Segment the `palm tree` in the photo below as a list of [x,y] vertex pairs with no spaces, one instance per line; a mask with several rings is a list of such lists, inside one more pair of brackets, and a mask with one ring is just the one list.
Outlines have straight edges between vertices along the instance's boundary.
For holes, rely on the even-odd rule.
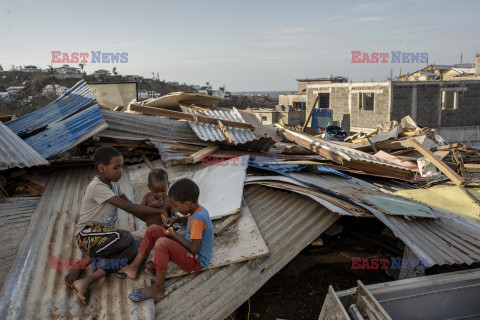
[[116,68],[115,66],[112,70],[112,72],[116,77],[118,74],[116,70]]

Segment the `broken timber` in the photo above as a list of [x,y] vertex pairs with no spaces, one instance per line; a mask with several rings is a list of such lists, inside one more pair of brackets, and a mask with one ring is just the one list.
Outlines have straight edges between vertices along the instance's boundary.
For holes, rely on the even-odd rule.
[[217,237],[224,233],[226,230],[238,220],[240,219],[241,215],[240,211],[239,213],[234,214],[229,216],[219,225],[215,228],[214,233],[215,237]]
[[[130,106],[130,110],[147,114],[159,116],[163,116],[171,119],[178,120],[184,120],[204,123],[216,125],[219,125],[218,121],[219,119],[214,118],[196,114],[198,115],[189,114],[181,112],[158,108],[151,107],[138,105],[131,103]],[[254,127],[248,123],[221,119],[222,125],[229,127],[254,130]]]
[[453,182],[458,186],[463,186],[465,183],[465,179],[461,177],[456,173],[447,165],[442,161],[436,157],[433,153],[416,140],[410,137],[409,136],[409,141],[411,145],[425,157],[429,160],[443,173]]
[[193,164],[198,162],[202,160],[204,155],[210,155],[221,148],[217,145],[210,145],[192,154],[186,159],[185,163],[189,164]]
[[[360,170],[365,172],[382,175],[407,180],[411,180],[413,177],[413,171],[405,167],[405,168],[398,165],[391,164],[379,158],[363,152],[350,148],[344,147],[325,141],[311,138],[302,133],[291,131],[277,124],[276,126],[285,138],[322,156],[345,167],[352,169]],[[345,153],[350,153],[354,155],[350,156]]]

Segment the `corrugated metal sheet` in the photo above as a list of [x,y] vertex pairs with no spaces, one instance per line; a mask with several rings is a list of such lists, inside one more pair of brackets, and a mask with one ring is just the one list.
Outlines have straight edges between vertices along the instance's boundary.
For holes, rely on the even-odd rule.
[[95,98],[86,82],[82,79],[56,100],[44,108],[8,122],[6,124],[14,133],[21,136],[27,133],[35,130],[47,125],[59,122],[64,119],[91,104],[95,101]]
[[402,240],[416,255],[428,267],[435,265],[454,264],[471,264],[475,262],[480,262],[480,226],[462,217],[437,209],[438,219],[432,220],[407,220],[402,217],[389,216],[379,212],[372,212]]
[[[204,141],[225,141],[226,139],[218,125],[202,123],[196,123],[192,121],[188,121],[191,127],[198,137]],[[235,107],[230,110],[202,110],[202,114],[217,119],[222,119],[246,123],[245,121]],[[229,127],[225,126],[226,129],[233,139],[235,145],[244,143],[255,140],[258,138],[251,130]],[[182,107],[182,112],[190,114],[195,114],[196,112],[189,108]]]
[[[389,197],[396,199],[393,193],[385,191],[369,183],[356,178],[348,180],[340,177],[307,173],[291,172],[290,176],[309,185],[316,185],[348,197],[358,205],[372,213],[388,227],[415,253],[417,257],[423,260],[428,267],[438,264],[470,264],[474,262],[480,262],[480,226],[472,221],[440,209],[430,206],[429,207],[438,219],[427,219],[417,218],[408,220],[402,216],[392,215],[385,209],[365,200],[363,195],[370,194],[375,190],[377,195],[383,195],[386,202]],[[267,181],[269,177],[260,177]],[[391,205],[396,205],[394,200]]]
[[160,118],[153,116],[140,115],[107,110],[101,110],[103,116],[108,125],[107,129],[98,134],[97,136],[121,139],[138,138],[153,138],[165,140],[184,141],[200,141],[187,123],[188,122],[174,120],[166,118]]
[[50,163],[45,159],[35,150],[26,143],[1,122],[0,123],[0,170],[4,170],[9,168],[20,167],[20,168],[41,165],[46,165]]
[[224,319],[241,305],[303,249],[338,219],[338,215],[331,212],[314,201],[305,197],[282,191],[276,191],[272,189],[259,186],[246,187],[244,195],[257,224],[270,250],[270,255],[266,257],[257,259],[257,266],[255,270],[250,270],[246,262],[238,263],[223,267],[209,270],[193,275],[167,280],[166,289],[170,293],[156,304],[156,319]]
[[45,158],[67,150],[73,147],[77,144],[85,140],[108,127],[104,120],[97,104],[91,107],[83,111],[78,113],[62,122],[54,124],[54,125],[46,130],[25,139],[25,142],[40,153]]
[[[74,230],[79,214],[81,203],[86,187],[94,175],[94,170],[86,168],[74,168],[55,171],[48,183],[37,207],[19,250],[18,257],[7,278],[0,296],[0,319],[154,319],[154,304],[152,300],[141,303],[132,303],[127,296],[134,287],[143,287],[147,281],[143,274],[138,280],[120,280],[113,274],[96,282],[90,290],[90,307],[83,306],[78,300],[75,291],[65,286],[63,279],[68,270],[51,269],[51,257],[60,257],[68,259],[80,258],[80,251],[77,247],[74,235]],[[132,216],[119,211],[118,227],[124,229],[133,231],[134,220]],[[129,181],[128,172],[125,172],[121,182],[123,190],[131,199],[133,193]]]
[[0,291],[2,288],[5,280],[15,260],[21,241],[27,230],[30,222],[31,217],[40,199],[39,197],[33,197],[30,196],[26,197],[8,198],[6,203],[0,203],[0,241],[1,245],[0,250]]

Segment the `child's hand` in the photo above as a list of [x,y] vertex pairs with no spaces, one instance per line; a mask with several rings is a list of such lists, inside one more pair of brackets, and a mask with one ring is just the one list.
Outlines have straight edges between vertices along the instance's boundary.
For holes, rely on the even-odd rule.
[[147,206],[151,207],[160,208],[162,207],[164,203],[163,199],[159,199],[157,200]]
[[164,230],[165,234],[174,238],[176,238],[178,234],[174,231],[173,227],[167,227],[169,228],[164,228]]
[[[175,223],[175,219],[173,218],[165,218],[164,223],[166,226],[170,226],[174,224]],[[163,215],[162,218],[163,220]]]

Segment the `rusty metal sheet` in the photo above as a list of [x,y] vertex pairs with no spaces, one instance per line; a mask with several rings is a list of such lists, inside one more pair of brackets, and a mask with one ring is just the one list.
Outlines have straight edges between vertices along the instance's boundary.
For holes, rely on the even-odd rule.
[[[266,242],[270,251],[270,255],[263,258],[256,259],[257,266],[255,270],[250,269],[247,262],[236,263],[223,267],[204,271],[198,274],[167,280],[166,289],[170,293],[156,304],[156,319],[204,319],[223,320],[247,300],[263,285],[289,262],[303,249],[320,235],[338,219],[339,215],[333,213],[309,198],[288,192],[276,190],[260,186],[248,186],[245,190],[245,199]],[[186,307],[178,308],[179,304]]]
[[[109,319],[154,319],[154,305],[152,300],[141,303],[132,303],[127,296],[134,287],[143,287],[147,280],[143,273],[138,280],[121,280],[111,275],[96,282],[91,289],[90,307],[84,306],[79,302],[75,291],[65,286],[63,279],[69,270],[52,269],[51,260],[53,256],[67,259],[80,258],[81,253],[76,244],[74,230],[80,211],[81,202],[86,188],[94,175],[94,168],[72,168],[63,170],[59,169],[54,172],[48,183],[32,218],[31,224],[26,232],[16,260],[6,280],[0,296],[0,319],[41,319],[68,318]],[[119,210],[118,228],[132,231],[135,224],[133,217]],[[122,178],[121,182],[123,190],[131,199],[132,193],[127,170]],[[87,268],[88,273],[93,271]]]
[[34,149],[1,122],[0,123],[0,170],[5,170],[11,168],[17,167],[21,168],[26,167],[31,167],[41,165],[47,165],[50,163],[44,158]]
[[16,258],[18,250],[24,235],[27,230],[33,213],[40,199],[38,196],[28,196],[22,197],[7,198],[7,203],[0,203],[0,279],[0,291],[2,288],[5,280]]

